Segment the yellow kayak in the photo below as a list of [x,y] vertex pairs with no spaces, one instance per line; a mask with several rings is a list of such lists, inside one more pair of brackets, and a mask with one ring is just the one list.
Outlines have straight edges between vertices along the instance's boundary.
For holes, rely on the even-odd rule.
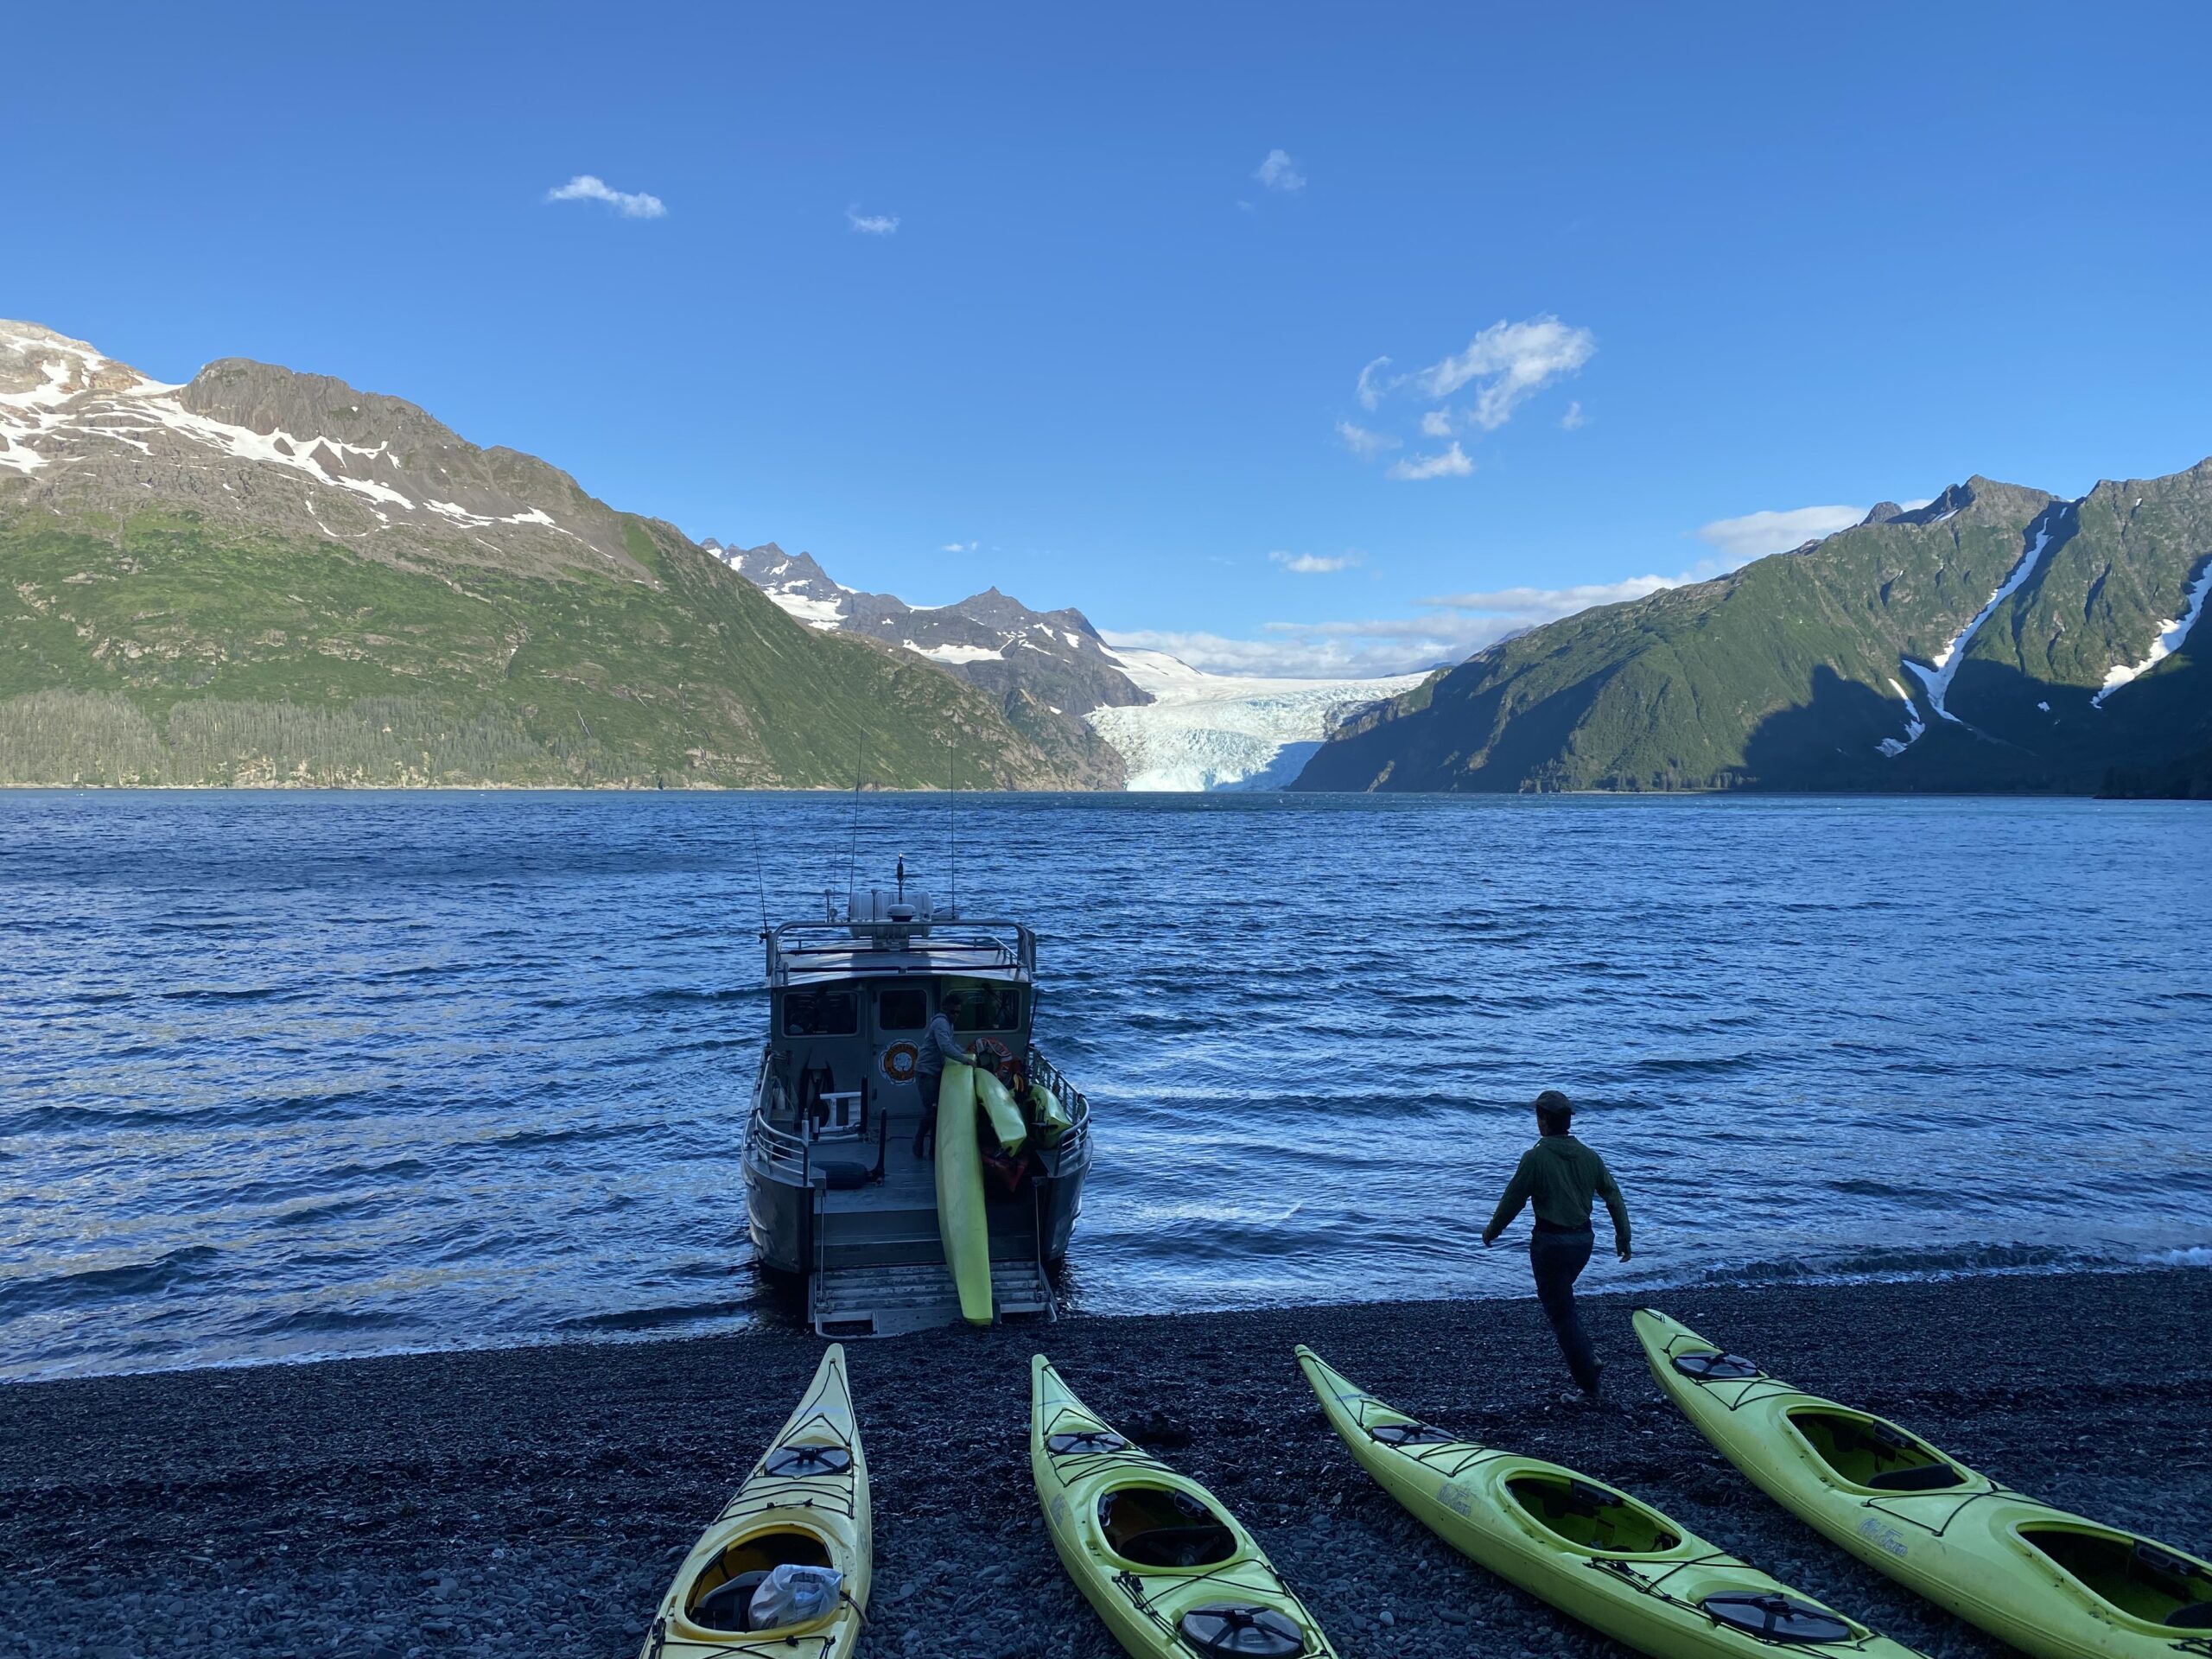
[[2007,1491],[1890,1421],[1798,1390],[1657,1312],[1644,1308],[1633,1319],[1656,1381],[1711,1443],[1767,1494],[1841,1547],[1934,1602],[2038,1659],[2199,1659],[2212,1652],[2212,1563]]
[[1563,1466],[1465,1441],[1405,1414],[1361,1390],[1301,1344],[1296,1356],[1329,1421],[1364,1470],[1412,1515],[1449,1544],[1493,1573],[1605,1634],[1660,1659],[1770,1659],[1777,1649],[1878,1659],[1916,1659],[1914,1650],[1885,1638],[1719,1549],[1658,1511]]
[[1146,1659],[1334,1659],[1334,1651],[1313,1618],[1242,1526],[1202,1486],[1173,1472],[1084,1408],[1041,1354],[1033,1360],[1032,1465],[1053,1545],[1071,1578],[1128,1653]]
[[971,1324],[989,1325],[993,1320],[993,1300],[981,1157],[976,1130],[976,1073],[973,1068],[957,1062],[946,1065],[940,1086],[935,1143],[935,1182],[940,1236],[946,1263],[957,1287],[963,1318]]
[[[748,1476],[681,1565],[646,1636],[639,1659],[839,1659],[851,1652],[863,1620],[872,1569],[872,1536],[868,1476],[848,1384],[842,1348],[830,1347],[804,1397]],[[761,1630],[748,1629],[752,1596],[772,1569],[785,1563],[833,1569],[842,1576],[842,1594],[817,1617]]]
[[1042,1082],[1032,1082],[1027,1091],[1032,1116],[1040,1144],[1048,1149],[1056,1147],[1073,1124],[1072,1118],[1049,1089]]
[[989,1071],[976,1071],[974,1077],[978,1103],[988,1117],[1001,1150],[1009,1154],[1018,1153],[1027,1140],[1027,1128],[1019,1108],[1001,1081]]

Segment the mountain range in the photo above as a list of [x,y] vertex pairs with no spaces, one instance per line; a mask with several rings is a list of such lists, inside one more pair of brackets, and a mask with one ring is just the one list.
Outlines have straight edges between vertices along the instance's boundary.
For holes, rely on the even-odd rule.
[[2212,588],[2212,461],[2168,477],[2101,483],[2077,500],[1975,476],[1910,511],[1884,504],[1854,528],[1726,575],[1533,627],[1434,674],[1389,682],[1249,679],[1203,673],[1162,654],[1113,647],[1078,610],[1036,611],[995,588],[937,607],[842,587],[810,555],[691,541],[669,523],[613,509],[543,460],[467,442],[412,404],[273,365],[228,358],[169,385],[34,323],[0,325],[0,784],[520,785],[1102,788],[1484,791],[1745,789],[2212,794],[2212,656],[2196,638]]
[[613,509],[542,460],[466,442],[412,404],[237,358],[210,364],[185,385],[162,385],[87,346],[31,323],[0,326],[0,783],[851,785],[856,778],[904,786],[1062,787],[1090,783],[1011,722],[1000,698],[906,651],[804,626],[671,524]]
[[1145,704],[1153,701],[1081,612],[1071,608],[1039,613],[993,588],[947,606],[916,607],[893,595],[858,591],[836,582],[810,553],[789,555],[773,543],[749,549],[729,548],[709,537],[704,549],[755,584],[780,608],[812,628],[860,636],[924,657],[996,697],[1008,721],[1033,740],[1069,777],[1090,788],[1122,788],[1128,776],[1123,757],[1084,717],[1096,709]]
[[2050,791],[2212,795],[2212,653],[2190,652],[2212,586],[2212,461],[2165,478],[2102,482],[2077,500],[1974,476],[1912,512],[1885,504],[1856,527],[1719,577],[1568,617],[1509,639],[1348,721],[1310,760],[1293,786],[1300,790],[1465,791],[1709,789]]

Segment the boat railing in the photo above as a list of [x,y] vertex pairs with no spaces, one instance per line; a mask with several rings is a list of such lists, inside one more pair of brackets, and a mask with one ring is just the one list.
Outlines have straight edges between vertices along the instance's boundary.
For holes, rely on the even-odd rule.
[[1071,1117],[1071,1126],[1054,1148],[1057,1166],[1084,1164],[1087,1160],[1090,1134],[1088,1100],[1041,1052],[1033,1046],[1028,1055],[1028,1071],[1032,1080],[1044,1084]]
[[[1010,919],[959,918],[924,925],[913,930],[914,939],[904,948],[925,954],[946,947],[995,950],[1005,965],[1019,967],[1025,975],[1033,976],[1036,964],[1036,935],[1026,925]],[[855,943],[855,925],[843,921],[786,921],[764,934],[767,975],[772,982],[791,965],[790,959],[813,951],[850,950]]]
[[804,1187],[811,1184],[810,1148],[804,1137],[796,1132],[778,1128],[768,1120],[771,1093],[780,1090],[780,1082],[769,1071],[772,1051],[764,1049],[761,1072],[755,1086],[746,1141],[747,1156],[762,1166],[774,1180]]

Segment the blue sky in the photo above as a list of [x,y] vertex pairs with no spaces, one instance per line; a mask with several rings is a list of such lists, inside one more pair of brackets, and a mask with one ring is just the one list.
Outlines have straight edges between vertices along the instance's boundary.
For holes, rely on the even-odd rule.
[[992,584],[1220,667],[1383,671],[1459,652],[1538,613],[1724,564],[1833,520],[1727,521],[1926,496],[1974,471],[2075,494],[2101,477],[2170,473],[2212,452],[2211,236],[2203,7],[1931,6],[1903,7],[423,8],[42,8],[14,19],[4,104],[13,187],[0,235],[0,314],[44,322],[166,379],[228,354],[270,359],[413,399],[472,439],[541,454],[611,502],[726,540],[810,549],[844,582],[937,602]]

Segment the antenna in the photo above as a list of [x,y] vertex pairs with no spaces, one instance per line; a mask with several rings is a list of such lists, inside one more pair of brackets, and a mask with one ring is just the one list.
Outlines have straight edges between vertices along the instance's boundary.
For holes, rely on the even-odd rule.
[[758,802],[748,802],[746,817],[750,832],[756,872],[756,891],[759,897],[761,933],[764,938],[769,933],[769,927],[765,893],[765,868],[761,850],[758,823]]
[[860,754],[860,764],[856,771],[852,804],[851,845],[849,858],[849,876],[848,886],[849,901],[856,887],[857,845],[860,823],[860,804],[861,785],[865,772],[867,753],[866,741],[863,737]]

